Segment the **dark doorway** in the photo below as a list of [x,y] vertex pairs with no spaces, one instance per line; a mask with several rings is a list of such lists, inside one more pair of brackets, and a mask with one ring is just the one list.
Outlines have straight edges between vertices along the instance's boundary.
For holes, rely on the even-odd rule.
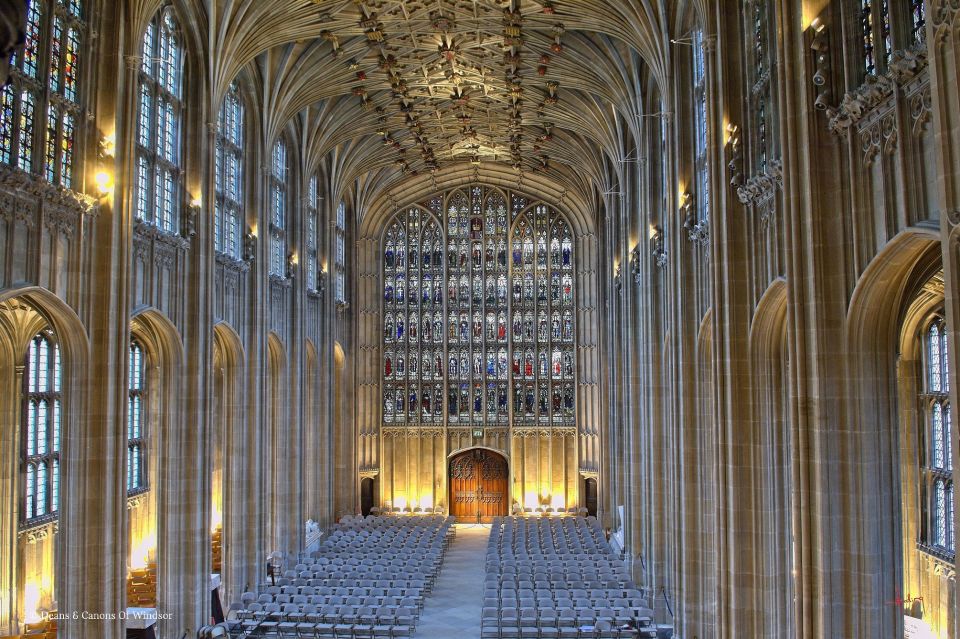
[[598,498],[597,479],[590,478],[585,480],[584,500],[588,513],[588,515],[596,517],[598,508]]
[[360,493],[361,514],[365,517],[369,515],[374,505],[374,480],[371,478],[364,478],[361,480]]
[[449,471],[450,501],[450,514],[461,521],[488,523],[496,516],[504,516],[508,514],[508,469],[506,459],[501,455],[487,449],[472,449],[459,454],[450,460]]

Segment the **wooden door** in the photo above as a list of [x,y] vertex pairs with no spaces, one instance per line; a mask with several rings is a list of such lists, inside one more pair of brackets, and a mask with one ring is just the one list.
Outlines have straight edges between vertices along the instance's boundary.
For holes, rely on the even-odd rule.
[[365,517],[370,514],[374,504],[374,480],[370,477],[361,479],[360,501],[361,503],[361,514]]
[[587,510],[587,514],[596,517],[598,509],[598,492],[597,479],[590,478],[585,480],[585,506]]
[[506,458],[486,449],[473,449],[460,454],[451,459],[449,471],[450,501],[450,514],[465,522],[478,522],[489,523],[495,516],[504,516],[508,514],[508,475]]

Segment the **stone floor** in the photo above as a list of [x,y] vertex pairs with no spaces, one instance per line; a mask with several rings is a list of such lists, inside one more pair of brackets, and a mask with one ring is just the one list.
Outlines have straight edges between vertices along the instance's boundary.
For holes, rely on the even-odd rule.
[[433,588],[432,595],[425,599],[424,606],[414,637],[418,639],[476,639],[480,638],[485,572],[485,554],[490,531],[489,526],[457,525],[456,538],[448,549],[444,559],[442,571]]

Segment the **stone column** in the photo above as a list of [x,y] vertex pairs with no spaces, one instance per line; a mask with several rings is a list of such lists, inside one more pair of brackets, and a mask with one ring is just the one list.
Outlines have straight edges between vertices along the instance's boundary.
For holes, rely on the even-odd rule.
[[[960,424],[960,393],[957,386],[960,340],[960,117],[956,106],[960,103],[960,64],[958,60],[960,15],[960,6],[948,0],[930,0],[927,10],[927,42],[931,80],[931,94],[938,173],[938,196],[941,213],[941,237],[945,288],[945,313],[949,334],[950,404],[953,424]],[[960,536],[960,492],[954,471],[954,540]],[[960,442],[958,428],[953,428],[953,468],[960,469]],[[953,623],[955,633],[960,623],[960,588],[954,587]]]
[[[85,136],[83,185],[88,191],[94,192],[94,175],[99,167],[114,174],[114,193],[100,200],[100,214],[84,235],[90,245],[91,274],[86,289],[89,293],[89,367],[85,379],[77,380],[76,391],[85,394],[83,431],[73,437],[75,473],[72,480],[61,488],[62,520],[66,536],[57,571],[66,586],[58,596],[61,612],[84,611],[115,614],[123,609],[126,598],[126,561],[127,537],[124,462],[126,451],[123,427],[126,417],[126,388],[130,307],[130,263],[133,220],[131,177],[136,118],[135,99],[139,58],[104,54],[124,50],[120,43],[133,38],[123,27],[130,23],[122,5],[116,4],[93,16],[91,30],[101,35],[91,41],[84,91],[90,91],[94,122],[102,123],[104,131],[93,129]],[[58,633],[71,639],[120,639],[125,633],[120,619],[72,620],[61,622]],[[116,158],[97,156],[99,137],[115,123],[123,124],[115,132],[117,141]]]

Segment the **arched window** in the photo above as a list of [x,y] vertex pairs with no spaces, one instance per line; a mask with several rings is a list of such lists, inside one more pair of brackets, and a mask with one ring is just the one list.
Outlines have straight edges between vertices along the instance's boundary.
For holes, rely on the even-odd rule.
[[698,28],[693,31],[692,37],[693,47],[693,65],[692,70],[694,125],[695,138],[694,143],[694,162],[695,184],[697,211],[697,220],[702,224],[708,222],[710,215],[710,195],[709,168],[707,152],[708,128],[705,62],[704,39],[702,30]]
[[143,491],[148,487],[146,462],[147,458],[147,425],[148,427],[146,361],[145,352],[140,342],[135,339],[130,342],[129,353],[128,387],[127,444],[127,472],[126,483],[128,494]]
[[876,74],[884,71],[892,53],[893,48],[890,19],[889,0],[860,0],[860,18],[864,68],[867,74]]
[[177,25],[172,10],[168,8],[157,13],[146,29],[142,45],[142,59],[139,76],[138,132],[136,146],[135,213],[138,219],[169,233],[178,231],[181,192],[182,80],[183,54]]
[[80,118],[78,83],[80,49],[85,38],[86,28],[82,18],[82,3],[78,0],[32,0],[29,4],[24,46],[16,53],[11,65],[11,81],[0,93],[0,161],[28,172],[40,173],[49,182],[69,188],[73,187],[76,128]]
[[338,206],[336,213],[335,232],[335,257],[334,261],[335,265],[334,271],[335,277],[335,301],[341,303],[346,302],[345,291],[345,259],[346,225],[346,209],[345,204],[342,200]]
[[480,186],[439,196],[400,213],[383,236],[383,420],[393,424],[448,423],[471,427],[505,425],[512,420],[517,423],[571,425],[575,422],[574,256],[572,229],[562,216],[546,204],[530,202],[522,196]]
[[224,99],[218,118],[218,127],[216,140],[215,195],[215,250],[235,260],[240,259],[240,241],[243,216],[243,146],[244,110],[237,84],[233,83]]
[[33,337],[29,344],[23,373],[23,390],[21,464],[25,476],[22,486],[22,524],[29,525],[54,518],[59,510],[60,444],[62,416],[61,411],[61,362],[59,348],[51,332],[45,329]]
[[746,30],[749,36],[748,50],[751,62],[747,76],[748,84],[751,88],[750,99],[752,173],[756,175],[766,173],[773,148],[773,137],[771,133],[771,123],[776,122],[774,110],[775,104],[773,88],[776,70],[773,60],[775,53],[775,36],[774,21],[775,2],[758,0],[747,6],[746,18],[748,22]]
[[936,317],[927,327],[924,337],[924,380],[921,402],[925,409],[926,444],[921,465],[923,482],[922,490],[928,497],[921,528],[923,535],[922,543],[936,553],[952,557],[955,553],[952,467],[952,422],[949,397],[949,377],[947,335],[946,325],[942,317]]
[[288,168],[287,149],[285,141],[280,138],[273,147],[271,169],[269,177],[270,235],[270,250],[269,271],[270,275],[281,278],[286,277],[286,236],[288,184],[287,185]]
[[318,290],[319,275],[318,268],[319,225],[318,220],[319,215],[318,188],[317,175],[313,175],[310,179],[308,185],[305,211],[306,217],[305,268],[306,286],[309,291],[314,292]]

